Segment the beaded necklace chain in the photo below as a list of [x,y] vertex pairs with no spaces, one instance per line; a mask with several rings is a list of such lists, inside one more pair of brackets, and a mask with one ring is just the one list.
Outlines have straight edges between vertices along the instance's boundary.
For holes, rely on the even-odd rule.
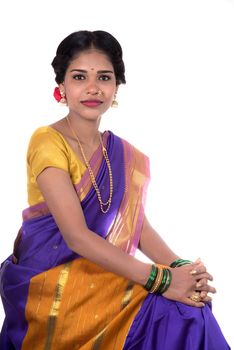
[[101,211],[105,214],[109,211],[111,205],[113,192],[113,179],[111,166],[107,151],[103,143],[101,136],[99,132],[100,144],[101,142],[103,156],[106,162],[109,174],[109,182],[110,186],[109,195],[109,199],[105,202],[103,202],[100,191],[96,182],[95,176],[93,172],[89,162],[86,157],[82,146],[77,135],[72,127],[68,117],[66,117],[67,122],[70,129],[77,142],[79,147],[86,166],[89,172],[90,178],[93,186],[96,192],[97,196],[100,206]]

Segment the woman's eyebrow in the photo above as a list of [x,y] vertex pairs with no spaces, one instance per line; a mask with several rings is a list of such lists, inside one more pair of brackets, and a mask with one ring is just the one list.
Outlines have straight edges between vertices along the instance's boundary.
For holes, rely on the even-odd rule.
[[[99,74],[107,73],[114,74],[114,72],[110,70],[100,70],[96,72]],[[78,72],[83,73],[88,73],[88,72],[87,70],[79,69],[73,69],[69,72],[76,72],[74,71]]]
[[98,74],[103,73],[109,73],[114,74],[114,72],[110,70],[101,70],[97,71]]
[[76,72],[87,73],[87,71],[82,69],[73,69],[69,71],[71,72],[75,72],[76,70]]

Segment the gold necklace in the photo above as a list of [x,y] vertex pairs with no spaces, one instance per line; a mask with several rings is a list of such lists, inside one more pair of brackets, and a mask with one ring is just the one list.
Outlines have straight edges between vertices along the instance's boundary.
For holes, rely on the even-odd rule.
[[102,213],[106,214],[109,210],[111,205],[113,192],[113,179],[111,166],[107,151],[103,143],[101,136],[99,132],[100,144],[101,142],[103,156],[106,162],[108,168],[109,176],[109,182],[110,186],[109,195],[109,199],[105,202],[103,202],[100,191],[96,182],[95,176],[93,172],[89,162],[86,157],[82,146],[76,133],[72,127],[68,117],[66,117],[67,122],[70,129],[77,142],[79,147],[86,166],[89,172],[92,184],[94,188],[95,189]]

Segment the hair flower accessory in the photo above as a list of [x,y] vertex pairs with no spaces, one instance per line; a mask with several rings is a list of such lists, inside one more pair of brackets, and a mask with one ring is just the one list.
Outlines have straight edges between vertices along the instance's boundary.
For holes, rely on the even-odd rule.
[[59,87],[55,87],[53,95],[54,97],[57,101],[58,102],[60,102],[62,98]]

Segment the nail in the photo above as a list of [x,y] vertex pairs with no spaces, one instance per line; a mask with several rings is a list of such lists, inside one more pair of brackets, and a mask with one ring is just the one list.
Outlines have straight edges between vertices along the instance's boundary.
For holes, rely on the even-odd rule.
[[196,285],[197,288],[200,288],[202,285],[202,283],[198,282]]
[[197,274],[197,272],[195,269],[189,272],[191,273],[189,274],[193,275]]

